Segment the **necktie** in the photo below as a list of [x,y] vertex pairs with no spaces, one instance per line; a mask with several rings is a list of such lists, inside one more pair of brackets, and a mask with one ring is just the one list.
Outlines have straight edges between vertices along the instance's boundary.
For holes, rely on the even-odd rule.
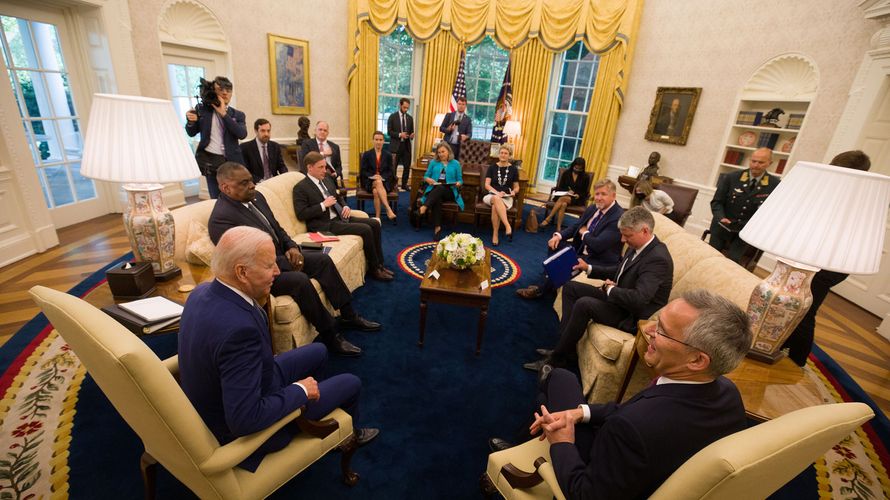
[[401,119],[401,132],[407,132],[406,125],[406,120],[405,115],[404,113],[400,113]]
[[263,179],[269,179],[271,176],[269,165],[269,160],[267,150],[267,144],[263,144],[262,159],[264,175]]
[[269,324],[269,320],[268,315],[265,310],[260,304],[255,301],[254,302],[254,306],[258,309],[260,313],[267,325]]
[[756,185],[756,179],[754,179],[752,178],[749,182],[748,186],[748,190],[750,191],[755,189]]
[[451,137],[451,142],[455,144],[459,142],[459,126],[461,122],[462,118],[462,113],[455,113],[454,124],[457,125],[453,131]]
[[626,267],[630,265],[636,254],[636,250],[632,249],[629,249],[616,277],[615,281],[616,285],[618,283],[622,274]]
[[277,247],[279,245],[279,241],[277,235],[273,229],[271,225],[267,219],[256,207],[251,201],[247,203],[248,208],[259,222],[264,226],[267,232],[271,235],[275,242]]
[[[334,205],[331,206],[338,217],[342,218],[342,207],[339,202],[335,201]],[[325,196],[332,196],[330,192],[327,188],[322,179],[319,183],[321,187],[322,191]]]
[[591,218],[589,222],[587,227],[588,231],[593,231],[597,226],[603,215],[603,212],[600,210],[598,210],[595,216]]

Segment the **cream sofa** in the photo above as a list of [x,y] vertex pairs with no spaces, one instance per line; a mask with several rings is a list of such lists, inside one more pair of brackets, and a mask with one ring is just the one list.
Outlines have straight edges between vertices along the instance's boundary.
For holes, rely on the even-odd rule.
[[[750,296],[760,279],[729,259],[696,236],[689,233],[665,216],[654,213],[655,223],[654,233],[669,249],[673,262],[673,284],[670,299],[675,299],[687,291],[702,288],[720,294],[746,310]],[[583,391],[589,402],[601,403],[615,400],[628,367],[635,339],[634,335],[611,327],[591,322],[577,347]],[[583,274],[574,279],[599,286],[602,281],[589,279]],[[634,394],[641,384],[638,379],[629,386],[627,394]],[[561,289],[554,304],[557,314],[561,316]]]
[[[292,201],[292,188],[305,177],[300,172],[289,172],[259,183],[256,190],[263,194],[281,227],[298,243],[310,240],[304,223],[296,218]],[[272,298],[272,315],[273,349],[277,353],[312,342],[317,332],[302,315],[292,297],[286,295]],[[360,236],[339,236],[340,241],[325,244],[332,247],[330,256],[351,292],[364,284],[366,262]],[[189,233],[196,231],[193,221],[206,228],[216,200],[207,200],[198,203],[182,207],[172,211],[175,222],[175,260],[183,267],[196,260],[186,258],[190,240],[196,239]],[[329,310],[334,311],[318,283],[313,280],[316,290]],[[368,214],[353,209],[352,216],[366,218]]]

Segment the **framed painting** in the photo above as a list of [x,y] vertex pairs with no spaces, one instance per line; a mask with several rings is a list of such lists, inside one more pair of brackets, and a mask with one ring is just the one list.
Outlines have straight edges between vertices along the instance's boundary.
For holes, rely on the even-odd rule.
[[309,49],[307,41],[270,34],[268,34],[272,113],[279,114],[310,115],[309,65]]
[[683,145],[686,144],[693,119],[702,88],[658,87],[654,104],[650,115],[650,119],[645,139],[652,141]]

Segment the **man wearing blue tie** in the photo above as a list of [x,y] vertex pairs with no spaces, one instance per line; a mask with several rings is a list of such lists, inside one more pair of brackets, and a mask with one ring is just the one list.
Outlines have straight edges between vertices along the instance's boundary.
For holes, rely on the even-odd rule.
[[460,151],[461,145],[472,137],[472,120],[466,113],[467,102],[465,97],[459,97],[456,102],[456,111],[446,114],[440,127],[440,132],[444,134],[443,138],[451,147],[454,155],[454,159],[460,161]]
[[[579,257],[589,264],[607,266],[616,264],[620,259],[622,247],[621,235],[618,229],[618,220],[625,211],[616,201],[616,186],[610,179],[602,179],[594,184],[594,204],[587,208],[577,223],[560,232],[555,232],[548,242],[548,256],[569,245],[573,246]],[[556,290],[552,283],[545,275],[538,284],[517,290],[517,295],[526,299],[535,299]]]
[[552,367],[574,367],[577,362],[577,342],[582,338],[590,321],[614,327],[630,333],[636,333],[638,320],[648,318],[668,302],[672,286],[673,264],[668,248],[653,235],[654,218],[647,209],[640,206],[627,210],[617,222],[622,242],[627,243],[627,250],[619,263],[609,266],[592,265],[580,258],[575,270],[587,272],[589,278],[606,280],[600,288],[589,284],[571,280],[564,285],[562,299],[562,317],[559,328],[560,338],[556,347],[551,351],[539,349],[544,358],[524,365],[526,369],[538,371],[545,377]]

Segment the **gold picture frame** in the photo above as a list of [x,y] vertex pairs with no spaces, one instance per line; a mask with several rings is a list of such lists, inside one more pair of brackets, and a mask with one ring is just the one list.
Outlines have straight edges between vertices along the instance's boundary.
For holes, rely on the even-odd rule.
[[682,145],[686,144],[702,88],[658,87],[654,104],[650,116],[649,124],[645,136],[646,140]]
[[268,33],[271,98],[273,114],[310,115],[309,63],[309,46],[308,41],[291,38]]

